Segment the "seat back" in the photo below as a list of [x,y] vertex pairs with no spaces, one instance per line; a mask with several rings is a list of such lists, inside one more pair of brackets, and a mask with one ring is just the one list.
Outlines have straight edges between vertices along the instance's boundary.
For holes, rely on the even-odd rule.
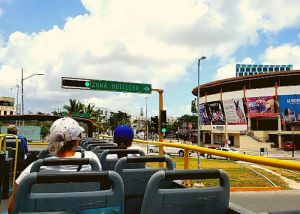
[[[93,159],[85,158],[50,158],[46,159],[40,159],[34,162],[31,168],[31,169],[30,173],[37,172],[39,172],[41,167],[44,166],[61,166],[65,165],[72,166],[81,164],[82,165],[91,165],[91,171],[100,171],[99,166],[97,162]],[[35,192],[59,192],[63,190],[67,192],[73,192],[77,190],[83,191],[87,191],[100,190],[101,188],[98,182],[96,183],[88,183],[87,182],[83,183],[77,184],[77,186],[74,190],[74,184],[70,183],[66,184],[56,184],[54,185],[50,184],[44,185],[46,184],[36,184],[32,187],[32,191]],[[43,174],[49,174],[54,173],[53,171],[54,170],[50,171],[45,170],[40,172]],[[55,171],[55,173],[61,173],[57,170],[58,172]]]
[[[115,167],[115,171],[122,177],[124,183],[125,205],[125,214],[131,214],[140,213],[140,209],[142,204],[144,193],[148,182],[151,176],[156,172],[163,169],[167,169],[172,170],[173,166],[172,162],[169,156],[141,156],[139,157],[124,157],[119,159]],[[149,168],[127,169],[126,167],[128,163],[131,164],[146,163],[148,162],[165,162],[168,166],[165,168]]]
[[[121,177],[116,173],[112,171],[106,172],[85,172],[63,173],[51,174],[31,173],[24,178],[20,183],[16,196],[15,204],[13,209],[13,213],[24,213],[29,212],[38,213],[42,212],[53,213],[123,213],[124,195],[124,186]],[[41,184],[45,185],[49,184],[66,183],[70,183],[68,182],[74,183],[75,188],[77,183],[84,183],[86,182],[91,183],[98,182],[99,184],[103,182],[108,182],[112,183],[111,189],[98,191],[82,192],[79,190],[75,192],[67,192],[63,191],[56,193],[32,193],[32,186],[35,184]]]
[[[126,156],[125,157],[129,154],[139,154],[139,156],[145,156],[145,154],[142,150],[136,149],[106,149],[101,153],[99,153],[97,154],[99,158],[102,168],[102,170],[114,170],[115,166],[119,158]],[[128,165],[124,168],[145,168],[145,163],[139,163],[135,164],[126,164]],[[117,158],[110,158],[106,159],[109,154],[113,154],[117,155]]]
[[[182,214],[187,213],[191,214],[206,213],[227,213],[229,202],[229,193],[230,195],[229,180],[227,174],[222,170],[175,170],[173,171],[160,171],[154,174],[149,181],[146,189],[142,207],[141,214],[148,214],[152,213],[161,214]],[[219,179],[221,185],[216,187],[176,189],[161,188],[159,183],[167,181],[177,180],[180,179]]]
[[100,140],[96,141],[94,140],[92,141],[87,141],[83,142],[81,146],[84,148],[86,148],[86,146],[88,146],[90,144],[102,144],[111,143],[111,142],[104,140]]
[[87,144],[85,147],[86,150],[89,151],[93,151],[96,147],[100,146],[101,147],[117,147],[118,145],[114,143],[94,143],[90,144]]
[[[38,158],[36,159],[42,159],[51,157],[55,156],[55,153],[50,152],[48,149],[44,149],[40,151],[38,155]],[[76,150],[76,152],[81,152],[86,151],[80,146],[78,146]]]
[[[18,140],[18,147],[17,164],[17,171],[22,171],[24,169],[25,161],[25,150],[23,144],[23,143],[19,137]],[[16,139],[14,137],[8,136],[6,138],[6,147],[16,148]],[[15,150],[13,150],[12,154],[12,158],[15,158]]]

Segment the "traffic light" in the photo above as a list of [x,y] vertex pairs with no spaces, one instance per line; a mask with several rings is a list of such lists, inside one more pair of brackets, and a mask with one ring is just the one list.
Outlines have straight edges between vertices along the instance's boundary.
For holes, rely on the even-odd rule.
[[167,124],[167,121],[166,110],[162,110],[161,113],[161,132],[164,133],[168,130],[166,128]]
[[91,90],[91,80],[89,79],[70,78],[66,77],[62,77],[62,88],[72,89],[76,89]]
[[153,132],[157,133],[158,131],[158,116],[153,116],[155,117],[151,117],[150,127],[150,131]]

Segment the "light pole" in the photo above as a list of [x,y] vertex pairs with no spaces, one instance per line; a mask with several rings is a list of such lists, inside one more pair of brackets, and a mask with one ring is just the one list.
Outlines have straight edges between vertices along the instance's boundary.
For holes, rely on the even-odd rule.
[[[147,107],[147,101],[148,97],[145,97],[146,109],[146,140],[148,140],[148,123],[147,110],[148,112]],[[148,145],[148,144],[147,143],[147,145]]]
[[[207,57],[203,56],[199,59],[198,60],[198,86],[197,90],[198,88],[197,97],[197,111],[198,115],[197,126],[197,142],[199,147],[201,146],[200,143],[200,118],[201,120],[200,115],[200,99],[199,101],[200,97],[200,64],[201,60],[207,59],[205,58]],[[197,156],[198,164],[198,171],[200,168],[200,155],[199,151]]]
[[[24,74],[23,69],[22,67],[21,78],[21,93],[22,101],[21,99],[22,105],[22,115],[24,115],[24,88],[23,84],[24,80],[25,80],[37,75],[45,75],[41,73],[36,73],[29,76],[25,78],[24,79]],[[23,120],[23,124],[24,126],[24,122]]]

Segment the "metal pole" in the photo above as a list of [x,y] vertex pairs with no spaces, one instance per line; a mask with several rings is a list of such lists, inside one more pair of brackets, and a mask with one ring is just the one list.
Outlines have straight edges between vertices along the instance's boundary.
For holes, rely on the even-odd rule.
[[[148,140],[148,120],[147,111],[148,113],[147,106],[147,101],[148,97],[145,97],[146,105],[146,140]],[[148,145],[148,144],[147,143],[147,145]]]
[[[197,101],[197,111],[198,115],[197,126],[197,143],[199,147],[201,146],[200,143],[200,108],[199,104],[200,104],[199,100],[200,96],[200,61],[202,60],[198,59],[198,82],[197,87],[198,85]],[[200,154],[198,151],[197,155],[198,171],[200,168]]]
[[23,75],[23,69],[22,67],[21,78],[21,97],[22,111],[22,115],[24,115],[24,93],[23,80],[24,82]]
[[[197,90],[198,88],[197,99],[197,111],[198,115],[197,126],[197,142],[199,147],[201,146],[200,141],[200,133],[201,135],[200,128],[201,128],[200,125],[201,116],[200,115],[200,105],[199,107],[200,101],[200,64],[201,60],[207,59],[205,58],[207,57],[203,56],[199,59],[198,60],[198,86]],[[200,153],[198,152],[197,158],[198,164],[198,171],[200,168]]]
[[[291,127],[292,129],[292,157],[294,157],[295,148],[294,145],[295,147],[294,138],[294,127]],[[292,126],[292,124],[290,125]]]

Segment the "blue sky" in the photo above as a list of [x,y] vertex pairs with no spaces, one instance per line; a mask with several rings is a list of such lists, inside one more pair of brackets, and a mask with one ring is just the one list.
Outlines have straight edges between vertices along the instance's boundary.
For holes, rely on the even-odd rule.
[[[299,68],[300,46],[299,47],[300,17],[298,10],[300,3],[287,1],[266,2],[245,0],[236,1],[198,0],[151,1],[135,0],[122,1],[92,0],[0,0],[0,74],[7,84],[0,85],[0,95],[16,97],[16,90],[11,90],[11,86],[18,84],[20,80],[20,69],[24,68],[25,76],[35,73],[44,73],[44,77],[33,77],[25,82],[25,111],[40,111],[50,112],[68,102],[68,97],[115,110],[124,110],[138,115],[141,107],[145,108],[145,95],[98,92],[66,91],[60,88],[60,77],[67,76],[134,82],[151,83],[154,88],[161,88],[165,89],[164,104],[169,116],[179,116],[185,113],[190,113],[190,102],[194,98],[190,91],[197,85],[197,59],[203,56],[208,57],[201,64],[201,83],[227,78],[235,76],[235,63],[254,63],[293,64],[295,69]],[[150,115],[157,114],[158,94],[149,95],[148,104]]]

